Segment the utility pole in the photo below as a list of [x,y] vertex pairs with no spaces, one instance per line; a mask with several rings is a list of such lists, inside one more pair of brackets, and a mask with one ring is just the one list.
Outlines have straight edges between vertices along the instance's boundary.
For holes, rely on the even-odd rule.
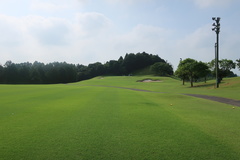
[[218,74],[219,70],[219,63],[218,65],[219,59],[219,41],[220,25],[220,19],[222,18],[218,17],[213,17],[212,20],[216,22],[211,26],[213,26],[212,31],[215,31],[216,32],[216,36],[215,51],[215,64],[216,68],[215,66],[216,74],[216,88],[219,88],[219,72]]

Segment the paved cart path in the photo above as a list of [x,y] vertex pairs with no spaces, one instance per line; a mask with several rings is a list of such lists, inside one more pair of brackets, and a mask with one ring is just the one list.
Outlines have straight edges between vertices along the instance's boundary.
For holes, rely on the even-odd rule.
[[185,94],[183,95],[191,96],[199,98],[207,99],[209,100],[216,101],[218,102],[227,104],[240,107],[240,100],[235,100],[227,98],[212,96],[205,95],[191,94]]
[[[209,100],[218,102],[227,104],[240,107],[240,100],[236,100],[227,98],[212,96],[205,95],[191,94],[186,94],[182,93],[182,95],[185,95],[194,97],[201,98]],[[113,86],[97,85],[81,85],[84,86],[89,86],[104,87],[118,88],[122,89],[126,89],[131,90],[144,92],[159,93],[168,93],[166,92],[160,92],[147,90],[139,89],[132,88],[122,87]]]

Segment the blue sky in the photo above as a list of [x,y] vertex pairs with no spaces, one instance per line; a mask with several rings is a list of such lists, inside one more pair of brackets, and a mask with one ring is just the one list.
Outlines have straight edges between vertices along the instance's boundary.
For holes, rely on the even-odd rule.
[[[201,61],[208,62],[214,59],[214,46],[216,35],[211,29],[213,22],[211,18],[215,16],[221,17],[220,47],[220,59],[230,59],[235,60],[240,58],[240,29],[239,25],[240,5],[240,0],[20,0],[0,0],[0,64],[4,65],[7,60],[11,60],[15,63],[40,61],[46,63],[57,61],[61,62],[65,61],[70,63],[87,65],[98,61],[104,63],[109,60],[116,60],[127,53],[145,52],[158,55],[172,64],[176,70],[180,59],[191,58]],[[237,70],[234,71],[239,74]]]

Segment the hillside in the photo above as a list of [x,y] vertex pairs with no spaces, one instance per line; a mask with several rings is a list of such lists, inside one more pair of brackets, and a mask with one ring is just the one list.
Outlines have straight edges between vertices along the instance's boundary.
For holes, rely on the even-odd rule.
[[[203,82],[195,83],[195,87],[191,88],[189,83],[187,83],[183,86],[181,81],[168,77],[144,76],[146,75],[142,76],[115,76],[97,77],[86,81],[82,81],[75,84],[84,85],[93,85],[114,86],[132,88],[149,90],[152,91],[160,92],[173,93],[183,93],[196,94],[209,95],[222,97],[240,100],[240,77],[228,78],[223,79],[222,83],[220,84],[220,88],[216,89],[215,86],[215,80],[211,80],[206,82],[208,83]],[[146,83],[136,82],[144,79],[157,79],[161,81],[158,83]]]
[[167,63],[166,61],[161,58],[157,55],[148,54],[148,53],[143,52],[141,53],[127,53],[123,59],[122,55],[118,60],[110,60],[103,64],[99,62],[92,63],[86,66],[80,64],[74,65],[76,64],[69,64],[65,62],[55,62],[46,64],[35,61],[34,63],[24,62],[26,63],[14,63],[11,61],[7,61],[3,67],[0,63],[0,84],[49,84],[68,83],[75,82],[92,78],[97,76],[106,75],[112,75],[116,76],[123,75],[129,75],[138,70],[152,65],[158,62]]

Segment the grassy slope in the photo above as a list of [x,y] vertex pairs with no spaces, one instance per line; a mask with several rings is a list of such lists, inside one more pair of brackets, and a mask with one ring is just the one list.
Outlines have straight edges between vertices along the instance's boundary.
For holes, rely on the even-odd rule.
[[[117,77],[106,77],[103,79],[98,77],[93,79],[89,81],[84,81],[77,84],[82,85],[97,85],[118,86],[132,88],[144,89],[147,90],[160,92],[175,93],[189,93],[196,94],[211,95],[240,100],[240,77],[234,78],[225,78],[218,89],[214,88],[215,81],[213,80],[209,81],[206,83],[202,82],[198,83],[194,83],[195,87],[191,88],[189,83],[185,83],[185,86],[182,85],[182,82],[171,78],[165,77],[142,76],[141,76],[121,76]],[[136,83],[136,81],[143,79],[149,79],[147,78],[153,79],[157,79],[162,80],[162,82],[156,83]]]
[[[188,92],[213,94],[217,93],[215,89],[203,88],[195,88],[191,89],[180,85],[173,80],[166,78],[161,78],[164,82],[156,83],[136,83],[136,81],[144,77],[107,77],[103,79],[96,78],[91,80],[72,85],[16,85],[0,85],[0,159],[179,159],[239,159],[240,155],[239,120],[238,122],[240,111],[239,107],[233,110],[231,106],[210,101],[177,94],[181,92]],[[164,94],[140,92],[115,88],[111,88],[88,86],[83,85],[104,85],[129,87],[168,92],[173,92]],[[228,89],[234,91],[239,86],[235,84],[222,87],[225,93]],[[227,83],[231,83],[236,79],[230,79]],[[224,93],[220,94],[224,96],[228,94]],[[182,87],[181,91],[177,90]]]

